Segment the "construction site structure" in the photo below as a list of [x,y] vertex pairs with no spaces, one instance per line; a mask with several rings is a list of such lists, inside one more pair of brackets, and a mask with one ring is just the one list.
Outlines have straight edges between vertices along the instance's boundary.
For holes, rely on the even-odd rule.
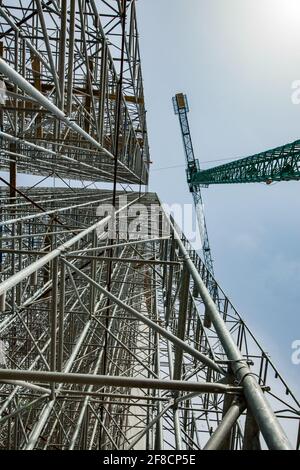
[[[135,0],[2,0],[0,4],[0,105],[1,169],[8,173],[1,176],[0,199],[0,449],[105,450],[297,449],[300,443],[299,402],[265,351],[180,229],[165,211],[157,195],[148,191],[149,155]],[[18,184],[21,172],[41,177],[27,188]],[[113,189],[99,189],[92,184],[111,181]],[[217,293],[218,303],[210,295],[211,284]],[[51,187],[54,178],[62,182],[60,187]],[[205,317],[210,318],[211,326],[204,326]]]

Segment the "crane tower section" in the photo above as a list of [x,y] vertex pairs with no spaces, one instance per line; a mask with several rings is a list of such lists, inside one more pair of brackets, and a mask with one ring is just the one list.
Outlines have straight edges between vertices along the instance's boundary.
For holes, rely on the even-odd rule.
[[198,159],[195,158],[192,140],[189,125],[187,113],[189,112],[189,107],[186,95],[182,93],[178,93],[173,98],[174,113],[178,115],[182,136],[186,161],[186,171],[187,179],[193,198],[198,224],[201,239],[203,255],[206,264],[209,270],[212,274],[214,273],[212,256],[210,246],[207,228],[204,211],[204,207],[200,187],[196,187],[190,186],[190,175],[200,170]]

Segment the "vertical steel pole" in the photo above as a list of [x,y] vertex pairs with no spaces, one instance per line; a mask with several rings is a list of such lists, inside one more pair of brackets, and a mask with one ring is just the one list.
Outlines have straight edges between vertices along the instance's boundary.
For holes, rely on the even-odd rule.
[[74,67],[74,57],[75,35],[75,15],[76,11],[75,4],[75,0],[70,0],[69,30],[68,54],[68,59],[67,82],[67,88],[66,93],[67,91],[66,104],[66,115],[70,116],[72,112],[73,87]]
[[[55,372],[56,368],[56,361],[57,343],[56,339],[57,329],[57,322],[58,290],[58,260],[56,257],[52,262],[52,270],[51,268],[52,273],[51,278],[52,276],[52,289],[51,312],[50,327],[51,335],[51,339],[50,360],[50,370]],[[52,399],[56,398],[55,397],[55,384],[52,384]]]
[[65,72],[66,50],[67,24],[67,0],[61,0],[61,20],[60,27],[59,50],[59,66],[58,64],[59,72],[59,76],[60,98],[58,101],[58,106],[63,112],[64,110],[65,84]]
[[60,265],[60,282],[59,305],[59,310],[58,343],[58,349],[57,368],[59,372],[63,370],[64,346],[64,331],[65,321],[64,323],[65,309],[65,265],[61,260]]

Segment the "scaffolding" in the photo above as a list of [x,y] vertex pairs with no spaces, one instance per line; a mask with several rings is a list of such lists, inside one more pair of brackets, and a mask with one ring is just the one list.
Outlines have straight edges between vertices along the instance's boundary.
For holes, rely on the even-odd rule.
[[[299,402],[255,337],[175,222],[165,211],[156,194],[145,191],[148,182],[149,156],[135,6],[135,1],[53,0],[11,0],[0,4],[0,68],[2,87],[0,113],[2,146],[0,156],[1,168],[9,172],[9,177],[1,176],[0,204],[0,449],[169,450],[299,448]],[[41,181],[54,176],[66,183],[64,187],[18,186],[18,172],[41,176]],[[86,182],[106,181],[113,183],[113,190],[91,189]],[[209,294],[211,284],[217,294],[217,306]],[[84,182],[81,189],[66,180]]]

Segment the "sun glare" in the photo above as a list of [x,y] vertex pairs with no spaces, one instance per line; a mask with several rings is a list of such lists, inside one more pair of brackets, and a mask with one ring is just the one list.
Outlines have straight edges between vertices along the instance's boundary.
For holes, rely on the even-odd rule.
[[300,0],[281,0],[278,2],[274,2],[274,4],[277,3],[277,7],[278,13],[282,20],[284,20],[293,23],[298,22],[299,25],[300,19]]

